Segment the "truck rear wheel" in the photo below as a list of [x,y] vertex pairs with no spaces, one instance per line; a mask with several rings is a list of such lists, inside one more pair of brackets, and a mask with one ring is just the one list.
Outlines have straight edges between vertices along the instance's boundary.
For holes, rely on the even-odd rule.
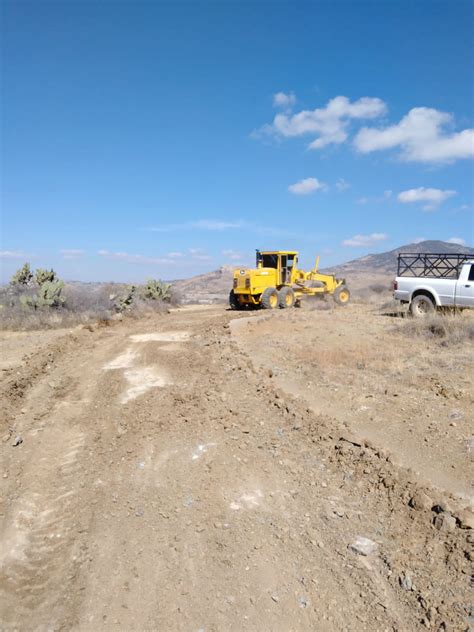
[[275,309],[278,305],[278,291],[274,288],[266,288],[261,296],[261,302],[260,300],[261,306],[265,309]]
[[350,300],[350,291],[344,284],[336,289],[333,296],[335,302],[339,305],[343,305],[343,306],[348,304]]
[[231,290],[229,296],[229,304],[231,309],[233,310],[237,310],[241,309],[241,306],[239,301],[233,290]]
[[425,318],[434,312],[435,308],[435,305],[432,299],[428,296],[424,294],[420,294],[413,298],[410,304],[410,312],[414,317],[419,318]]
[[278,302],[280,308],[290,308],[294,306],[295,302],[295,295],[293,289],[290,287],[283,287],[278,293]]

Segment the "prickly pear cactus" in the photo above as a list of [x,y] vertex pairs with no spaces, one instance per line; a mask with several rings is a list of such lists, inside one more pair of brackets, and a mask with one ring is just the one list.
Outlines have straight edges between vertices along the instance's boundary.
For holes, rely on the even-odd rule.
[[145,298],[153,300],[158,300],[169,301],[171,298],[171,284],[166,283],[159,280],[152,279],[148,279],[144,286],[143,293]]
[[35,280],[38,285],[41,286],[46,282],[52,282],[57,281],[57,275],[53,269],[49,270],[38,268],[35,272]]
[[29,263],[25,263],[13,276],[10,282],[12,286],[28,286],[33,278],[33,274],[31,271]]
[[64,281],[44,281],[38,291],[38,307],[60,307],[65,301],[64,297],[61,295],[64,287]]
[[64,281],[45,281],[38,289],[37,293],[32,295],[24,295],[20,296],[20,301],[24,306],[31,307],[35,309],[48,307],[51,308],[56,308],[61,306],[64,304],[65,300],[62,295],[62,291],[64,287]]
[[119,313],[129,310],[132,306],[135,297],[136,287],[137,286],[131,285],[126,288],[125,293],[120,296],[110,295],[114,297],[112,298],[114,309]]

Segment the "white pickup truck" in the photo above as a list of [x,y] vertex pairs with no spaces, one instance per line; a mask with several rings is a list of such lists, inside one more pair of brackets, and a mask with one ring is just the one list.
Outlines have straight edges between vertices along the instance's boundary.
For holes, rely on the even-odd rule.
[[474,308],[474,255],[463,255],[420,253],[400,253],[398,259],[398,273],[394,283],[394,298],[408,304],[412,315],[418,317],[425,317],[438,308]]

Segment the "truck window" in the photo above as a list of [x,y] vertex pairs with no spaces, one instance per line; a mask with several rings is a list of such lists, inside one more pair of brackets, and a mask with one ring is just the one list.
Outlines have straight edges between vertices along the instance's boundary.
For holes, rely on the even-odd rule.
[[474,265],[471,265],[470,268],[468,279],[470,281],[474,281]]

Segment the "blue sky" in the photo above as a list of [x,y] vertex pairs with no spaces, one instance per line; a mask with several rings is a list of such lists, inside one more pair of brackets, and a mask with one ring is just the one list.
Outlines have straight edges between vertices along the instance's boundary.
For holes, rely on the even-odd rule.
[[325,266],[423,238],[473,242],[473,2],[400,1],[350,2],[41,2],[2,1],[2,211],[1,260],[4,280],[26,259],[34,266],[52,266],[66,279],[139,281],[149,276],[175,278],[253,260],[255,248],[298,248],[306,265],[319,253]]

